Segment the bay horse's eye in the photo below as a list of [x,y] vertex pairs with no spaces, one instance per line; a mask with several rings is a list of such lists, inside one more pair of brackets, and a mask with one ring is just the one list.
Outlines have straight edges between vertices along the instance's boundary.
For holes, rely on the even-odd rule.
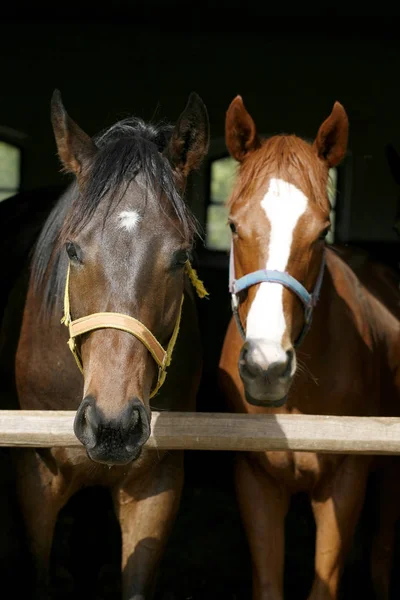
[[70,260],[72,261],[81,262],[81,251],[80,247],[69,241],[67,241],[66,244],[66,250]]
[[187,262],[191,260],[191,254],[189,250],[178,250],[174,255],[173,260],[172,267],[175,268],[183,267]]
[[231,221],[228,222],[231,232],[234,234],[238,233],[237,232],[236,225]]

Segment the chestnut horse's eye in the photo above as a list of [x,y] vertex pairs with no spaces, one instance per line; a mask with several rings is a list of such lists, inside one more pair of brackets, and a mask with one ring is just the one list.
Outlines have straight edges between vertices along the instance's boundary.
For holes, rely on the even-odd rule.
[[319,238],[321,240],[325,240],[326,237],[330,231],[330,226],[328,226],[320,233]]
[[230,221],[228,222],[231,232],[234,234],[238,233],[237,232],[236,226],[234,222]]
[[66,245],[66,249],[68,256],[71,261],[79,262],[80,264],[81,260],[81,252],[80,247],[69,241],[67,241]]

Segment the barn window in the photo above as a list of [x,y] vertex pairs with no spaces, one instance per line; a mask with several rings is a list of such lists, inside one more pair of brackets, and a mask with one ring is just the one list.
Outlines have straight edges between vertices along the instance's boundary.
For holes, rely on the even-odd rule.
[[337,191],[337,186],[338,174],[337,169],[338,168],[334,167],[329,170],[328,191],[328,197],[331,205],[330,218],[331,224],[331,228],[326,238],[327,243],[332,244],[335,242],[336,211]]
[[[226,204],[231,192],[234,183],[238,163],[228,155],[214,160],[210,164],[209,181],[209,200],[207,209],[206,234],[206,245],[208,249],[216,251],[225,251],[230,248],[231,238],[230,230],[227,224],[227,220],[229,211]],[[329,174],[328,191],[328,195],[331,205],[331,230],[326,238],[328,243],[332,244],[335,240],[335,231],[337,188],[338,173],[336,168],[331,168]]]
[[21,149],[17,146],[7,142],[0,140],[0,201],[4,200],[18,192],[20,188],[21,172]]
[[229,197],[235,180],[235,176],[238,163],[233,159],[229,155],[211,162],[210,167],[210,177],[209,200],[207,211],[206,238],[206,246],[211,250],[218,250],[222,251],[226,250],[230,247],[231,233],[227,223],[228,214],[229,212],[226,204]]

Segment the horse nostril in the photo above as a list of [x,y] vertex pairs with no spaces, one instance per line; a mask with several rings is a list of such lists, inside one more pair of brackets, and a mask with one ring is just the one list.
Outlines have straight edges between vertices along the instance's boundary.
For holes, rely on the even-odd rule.
[[94,431],[98,430],[99,423],[98,414],[95,408],[92,404],[88,404],[82,413],[82,422],[88,426]]
[[81,404],[76,413],[74,421],[74,431],[77,438],[87,447],[93,447],[96,443],[96,436],[99,426],[99,416],[96,409],[94,398],[89,396],[84,399]]
[[253,378],[261,374],[262,370],[258,364],[254,360],[252,349],[250,342],[245,342],[241,350],[239,360],[239,370],[243,376]]
[[129,403],[126,408],[122,414],[120,418],[120,425],[121,431],[125,432],[129,432],[133,428],[136,426],[140,418],[139,412],[137,407],[133,403]]
[[284,377],[289,377],[291,374],[292,366],[294,357],[294,353],[293,350],[290,350],[286,352],[287,359],[286,366],[286,367],[283,374]]
[[240,360],[242,364],[243,364],[247,363],[249,348],[248,342],[246,342],[243,346],[241,350],[240,356]]
[[150,434],[150,419],[147,414],[146,409],[140,401],[135,399],[131,406],[131,414],[129,423],[129,427],[126,428],[127,442],[127,449],[131,450],[138,446],[142,446],[147,440]]
[[134,409],[132,413],[130,424],[130,427],[133,428],[137,425],[140,419],[140,415],[138,410],[136,409]]

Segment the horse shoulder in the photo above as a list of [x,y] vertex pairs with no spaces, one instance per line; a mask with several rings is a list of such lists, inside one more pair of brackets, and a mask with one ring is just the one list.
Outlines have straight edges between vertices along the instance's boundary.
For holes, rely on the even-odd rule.
[[346,308],[346,315],[351,318],[364,343],[372,350],[379,351],[379,342],[384,337],[389,338],[393,337],[393,333],[399,329],[399,321],[388,307],[392,299],[382,285],[379,295],[377,291],[377,278],[373,269],[365,269],[363,264],[363,273],[369,270],[369,278],[364,273],[361,278],[355,269],[350,267],[343,259],[333,252],[329,252],[327,264],[335,291],[338,299],[344,301]]

